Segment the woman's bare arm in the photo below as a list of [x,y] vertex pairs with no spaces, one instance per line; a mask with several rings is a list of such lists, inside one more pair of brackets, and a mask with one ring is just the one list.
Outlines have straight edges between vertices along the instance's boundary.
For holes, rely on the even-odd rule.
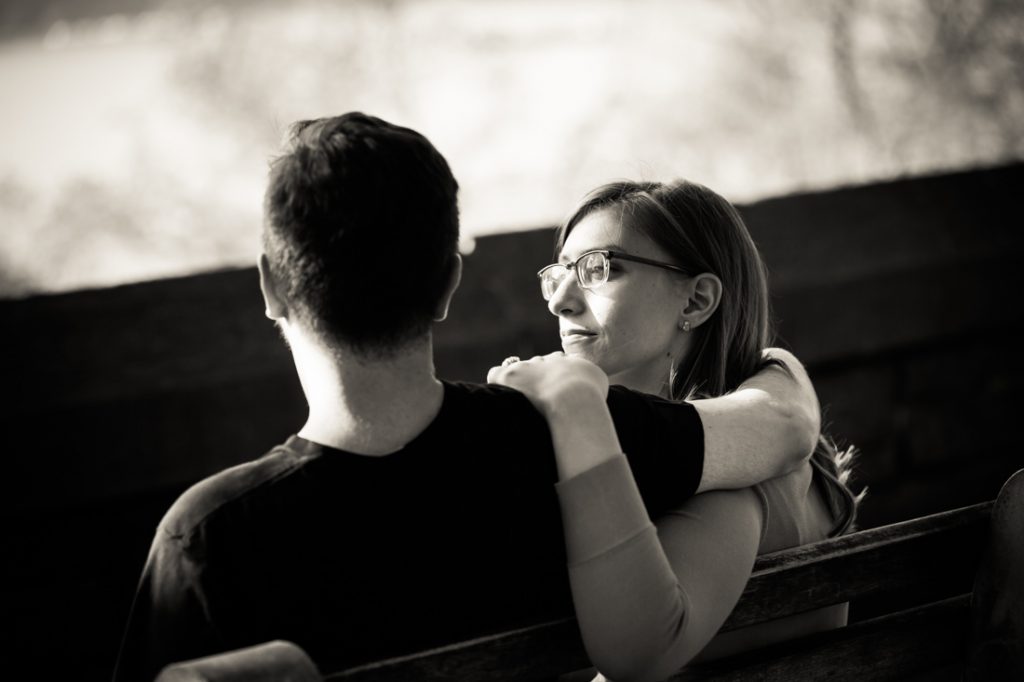
[[792,353],[778,348],[765,350],[765,356],[782,362],[784,367],[770,366],[741,384],[736,391],[721,397],[690,401],[698,411],[703,425],[705,440],[704,468],[698,492],[710,490],[744,488],[790,472],[805,462],[814,450],[820,431],[820,407],[812,384],[804,368]]
[[[736,391],[721,397],[691,401],[701,419],[704,435],[703,472],[697,491],[744,488],[789,473],[807,461],[814,449],[820,432],[820,410],[816,394],[807,374],[800,362],[789,351],[773,348],[765,351],[766,356],[778,360],[786,367],[770,366],[741,384]],[[607,395],[607,378],[601,370],[587,361],[557,352],[505,367],[494,367],[488,374],[488,382],[504,384],[524,392],[545,416],[563,416],[564,438],[571,439],[594,428],[587,406],[603,403]],[[565,461],[566,465],[579,471],[609,454],[592,452]],[[533,382],[526,389],[524,382]]]

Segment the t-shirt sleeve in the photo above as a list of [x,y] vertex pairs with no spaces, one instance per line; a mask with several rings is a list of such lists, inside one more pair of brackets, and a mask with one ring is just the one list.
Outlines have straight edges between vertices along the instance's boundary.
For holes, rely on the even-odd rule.
[[170,533],[161,525],[157,531],[139,584],[123,640],[114,676],[115,682],[153,679],[163,667],[173,662],[187,660],[219,651],[223,648],[211,623],[201,587],[201,563],[188,551],[184,538]]
[[695,494],[701,480],[704,456],[704,438],[703,427],[697,410],[690,403],[670,401],[633,391],[620,386],[612,386],[609,392],[608,405],[622,448],[625,453],[648,514],[653,518],[684,502]]
[[717,632],[740,597],[756,558],[762,521],[760,501],[751,489],[707,492],[670,511],[653,524],[645,511],[624,457],[617,457],[557,485],[566,537],[570,581],[578,622],[588,654],[598,670],[611,679],[664,679],[691,660]]

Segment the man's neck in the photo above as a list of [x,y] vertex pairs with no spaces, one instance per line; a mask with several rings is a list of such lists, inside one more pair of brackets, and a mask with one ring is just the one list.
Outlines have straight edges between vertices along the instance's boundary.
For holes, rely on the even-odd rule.
[[385,455],[399,450],[426,428],[439,413],[445,390],[434,374],[431,340],[429,336],[386,359],[370,359],[350,352],[333,353],[305,335],[289,334],[289,341],[301,383],[309,405],[309,418],[299,433],[302,438],[335,448],[366,455]]

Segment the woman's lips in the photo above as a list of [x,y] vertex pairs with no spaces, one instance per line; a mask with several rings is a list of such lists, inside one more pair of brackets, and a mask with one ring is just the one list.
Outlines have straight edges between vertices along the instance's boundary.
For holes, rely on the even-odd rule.
[[596,332],[592,332],[582,329],[570,329],[560,331],[563,345],[567,344],[571,344],[584,342],[597,336]]

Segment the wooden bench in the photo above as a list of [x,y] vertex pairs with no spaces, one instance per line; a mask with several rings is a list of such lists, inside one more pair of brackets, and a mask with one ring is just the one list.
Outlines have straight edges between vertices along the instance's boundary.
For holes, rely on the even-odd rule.
[[[670,679],[675,681],[714,680],[959,680],[971,657],[972,640],[987,640],[1006,635],[1006,598],[1019,599],[1024,590],[1024,571],[1020,541],[1024,520],[1024,473],[1021,469],[1007,483],[996,500],[761,556],[741,599],[723,627],[724,631],[772,620],[811,609],[850,601],[852,622],[848,626],[687,668]],[[590,666],[574,621],[570,618],[328,674],[325,680],[354,682],[543,680]],[[1024,635],[1024,613],[1010,614],[1011,637]],[[988,611],[1002,598],[999,608],[1003,620],[990,627]],[[979,602],[972,611],[972,589],[979,593]],[[985,642],[974,641],[975,650]]]

